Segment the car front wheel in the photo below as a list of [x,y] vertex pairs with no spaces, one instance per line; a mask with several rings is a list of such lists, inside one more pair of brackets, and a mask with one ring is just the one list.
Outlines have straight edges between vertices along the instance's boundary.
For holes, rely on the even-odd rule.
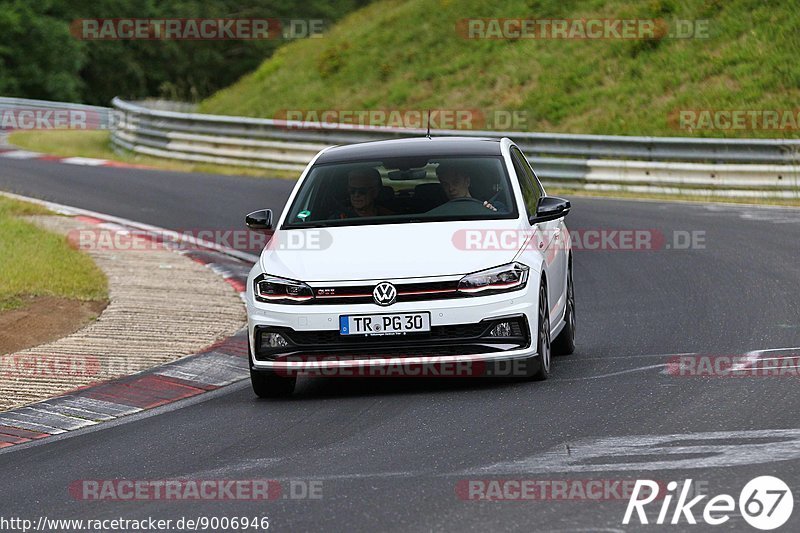
[[538,381],[545,380],[549,377],[551,364],[551,342],[550,333],[549,310],[546,286],[543,280],[539,292],[538,319],[538,332],[537,339],[538,365],[534,363],[534,369],[529,375],[530,379]]
[[554,355],[568,355],[573,353],[575,349],[575,336],[576,326],[575,307],[574,288],[573,283],[572,268],[569,268],[567,275],[566,306],[565,315],[565,324],[562,330],[552,344],[552,350]]

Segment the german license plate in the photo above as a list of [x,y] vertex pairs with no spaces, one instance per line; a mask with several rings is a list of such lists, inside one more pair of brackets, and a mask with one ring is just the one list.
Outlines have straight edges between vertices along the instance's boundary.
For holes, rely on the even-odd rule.
[[430,312],[422,313],[409,313],[362,315],[357,316],[343,315],[339,317],[340,335],[392,335],[430,331]]

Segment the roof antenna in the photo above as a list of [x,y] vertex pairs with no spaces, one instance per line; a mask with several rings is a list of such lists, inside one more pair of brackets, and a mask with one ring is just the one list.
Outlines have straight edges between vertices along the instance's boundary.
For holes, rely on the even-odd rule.
[[430,129],[430,110],[426,110],[426,120],[427,130],[426,137],[431,140]]

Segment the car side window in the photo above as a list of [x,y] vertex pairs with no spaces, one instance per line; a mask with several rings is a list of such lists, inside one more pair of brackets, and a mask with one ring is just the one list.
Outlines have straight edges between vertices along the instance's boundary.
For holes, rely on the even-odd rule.
[[543,187],[535,172],[527,159],[520,150],[519,155],[522,163],[529,175],[533,184],[536,188],[540,197],[545,195]]
[[527,212],[529,218],[535,215],[539,200],[542,195],[532,171],[525,160],[521,152],[515,146],[511,151],[513,164],[520,183]]

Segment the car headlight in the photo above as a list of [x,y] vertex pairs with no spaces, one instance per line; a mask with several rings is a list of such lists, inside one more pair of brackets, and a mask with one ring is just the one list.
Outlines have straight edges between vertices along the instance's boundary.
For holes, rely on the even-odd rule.
[[254,293],[256,300],[264,302],[277,303],[301,303],[313,299],[314,295],[311,287],[302,282],[265,274],[262,274],[254,279]]
[[529,267],[517,262],[481,271],[464,276],[459,282],[458,291],[463,293],[484,295],[508,291],[516,290],[524,287],[527,281],[529,272]]

